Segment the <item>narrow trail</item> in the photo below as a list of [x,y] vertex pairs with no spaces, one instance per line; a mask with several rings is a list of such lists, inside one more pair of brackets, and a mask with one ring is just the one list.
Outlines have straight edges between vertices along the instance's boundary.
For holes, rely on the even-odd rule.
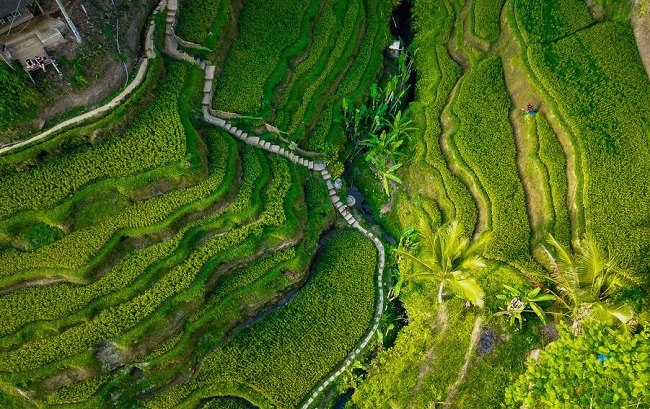
[[256,136],[251,136],[226,121],[211,114],[212,91],[215,71],[215,67],[210,62],[195,58],[184,52],[179,50],[174,29],[178,7],[177,0],[169,0],[167,4],[168,13],[166,21],[165,52],[173,58],[199,65],[205,72],[205,78],[202,103],[203,118],[206,122],[223,129],[239,140],[244,143],[284,157],[296,164],[317,172],[323,179],[327,187],[330,199],[337,210],[345,220],[349,226],[357,230],[372,241],[378,252],[377,278],[376,283],[377,299],[372,324],[366,335],[348,355],[345,360],[329,373],[312,391],[305,399],[300,407],[304,409],[309,408],[327,387],[345,371],[368,344],[378,329],[384,306],[385,301],[383,285],[383,275],[385,264],[385,249],[381,241],[372,233],[363,227],[342,201],[334,188],[331,175],[324,162],[304,158],[283,147],[271,143]]
[[[435,355],[435,349],[438,345],[434,342],[427,350],[423,358],[423,364],[419,371],[417,381],[415,386],[411,392],[412,395],[416,395],[421,389],[423,385],[425,377],[430,373],[433,368],[437,355]],[[449,319],[447,311],[447,307],[445,303],[439,305],[436,314],[436,318],[435,322],[429,325],[431,330],[435,331],[439,334],[442,333],[444,334],[448,327],[449,323]]]
[[505,30],[498,45],[504,69],[504,81],[509,98],[513,107],[509,114],[509,120],[514,138],[516,153],[516,164],[520,181],[524,189],[527,213],[532,232],[531,243],[531,248],[535,248],[535,244],[545,239],[547,233],[554,232],[555,214],[548,172],[538,155],[539,143],[536,135],[529,135],[526,129],[526,121],[534,121],[533,117],[523,114],[521,109],[531,102],[536,108],[541,106],[542,99],[527,82],[527,75],[523,70],[523,64],[518,60],[521,50],[519,45]]
[[638,50],[646,72],[650,80],[650,5],[646,5],[644,10],[640,9],[644,6],[638,1],[636,5],[637,10],[632,11],[639,14],[636,18],[632,18],[632,25]]
[[528,52],[525,41],[522,37],[515,14],[513,0],[507,0],[502,15],[503,21],[501,26],[503,35],[509,37],[519,48],[519,53],[530,89],[535,89],[538,93],[542,105],[543,104],[547,119],[553,131],[561,145],[566,159],[567,193],[567,205],[571,226],[571,233],[574,241],[585,233],[585,210],[583,202],[585,194],[586,177],[582,164],[581,147],[578,139],[566,122],[558,107],[557,103],[539,78],[529,61]]
[[443,408],[448,408],[451,404],[470,367],[471,359],[479,341],[483,320],[482,316],[478,316],[475,321],[470,341],[465,357],[465,361],[459,373],[457,378],[450,391],[443,405]]
[[[0,148],[0,155],[7,153],[16,149],[42,140],[68,127],[79,124],[87,120],[95,117],[116,107],[126,100],[135,89],[141,85],[145,78],[151,59],[155,58],[154,41],[153,35],[155,30],[155,21],[152,19],[146,33],[145,44],[146,57],[142,62],[132,82],[123,90],[109,102],[90,111],[67,120],[56,125],[51,128],[28,139],[4,146]],[[159,12],[164,9],[166,0],[161,0],[153,13],[154,17]]]

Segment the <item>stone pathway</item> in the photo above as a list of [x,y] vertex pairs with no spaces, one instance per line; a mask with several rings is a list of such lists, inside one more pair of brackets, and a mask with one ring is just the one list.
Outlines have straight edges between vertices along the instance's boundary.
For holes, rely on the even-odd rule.
[[[154,43],[153,35],[155,30],[155,23],[153,18],[146,32],[145,43],[146,57],[142,62],[133,81],[122,91],[108,103],[93,110],[62,122],[49,129],[26,140],[0,147],[0,155],[20,147],[31,144],[35,142],[43,139],[67,127],[75,125],[92,118],[109,110],[121,104],[144,80],[151,59],[155,58]],[[154,15],[164,9],[166,3],[165,0],[161,0],[153,14]]]
[[223,129],[242,142],[285,157],[294,163],[319,173],[326,183],[330,199],[337,210],[345,220],[349,226],[359,231],[374,243],[378,253],[378,262],[376,286],[378,298],[375,308],[372,325],[364,338],[347,357],[318,384],[304,400],[301,409],[307,409],[312,405],[323,391],[349,367],[368,344],[378,329],[385,302],[383,283],[383,275],[385,264],[385,249],[381,241],[372,233],[364,228],[341,200],[334,187],[331,176],[324,162],[302,157],[287,149],[264,140],[256,136],[251,136],[224,120],[211,114],[212,110],[211,103],[213,95],[212,93],[215,68],[210,62],[195,58],[178,49],[177,37],[174,32],[177,8],[177,0],[169,0],[167,4],[168,11],[165,41],[165,52],[173,58],[197,64],[205,70],[204,94],[202,102],[203,119],[207,122]]

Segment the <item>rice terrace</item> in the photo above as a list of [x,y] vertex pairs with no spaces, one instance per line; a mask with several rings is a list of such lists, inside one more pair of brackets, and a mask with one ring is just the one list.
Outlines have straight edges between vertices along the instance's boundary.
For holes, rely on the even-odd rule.
[[0,5],[0,273],[0,408],[411,409],[444,408],[650,408],[650,0],[1,0]]

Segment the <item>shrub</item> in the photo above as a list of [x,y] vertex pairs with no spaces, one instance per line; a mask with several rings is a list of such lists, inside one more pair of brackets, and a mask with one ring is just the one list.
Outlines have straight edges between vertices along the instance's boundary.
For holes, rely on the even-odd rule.
[[577,336],[571,335],[571,328],[563,324],[559,326],[560,338],[541,352],[537,363],[529,359],[527,371],[513,384],[506,389],[505,402],[507,407],[518,408],[524,406],[531,409],[554,407],[574,408],[589,407],[619,407],[643,405],[650,399],[650,391],[647,387],[650,383],[650,333],[647,329],[638,335],[622,334],[613,334],[606,326],[592,322],[584,327],[584,334]]
[[32,119],[36,116],[38,106],[41,102],[42,98],[38,92],[29,84],[27,77],[20,69],[15,69],[11,71],[4,64],[0,64],[0,128],[9,128]]

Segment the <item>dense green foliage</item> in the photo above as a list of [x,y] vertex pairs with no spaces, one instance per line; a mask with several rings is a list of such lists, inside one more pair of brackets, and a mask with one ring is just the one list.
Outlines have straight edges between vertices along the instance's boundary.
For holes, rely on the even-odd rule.
[[[611,245],[627,264],[645,272],[649,265],[638,258],[644,251],[648,231],[646,214],[638,209],[648,209],[648,196],[642,187],[647,184],[647,172],[642,171],[638,164],[647,163],[650,156],[645,138],[639,136],[650,134],[650,129],[644,119],[650,115],[650,86],[640,60],[629,25],[610,22],[602,22],[549,45],[530,44],[531,62],[541,83],[557,103],[559,112],[577,137],[576,145],[584,161],[585,183],[585,214],[588,230],[598,241]],[[575,15],[587,14],[586,6],[580,5]],[[528,10],[520,10],[524,17]]]
[[473,13],[472,17],[473,27],[473,32],[481,38],[493,42],[499,38],[500,30],[500,14],[505,0],[477,0],[472,2]]
[[566,161],[562,147],[545,117],[541,114],[536,114],[529,123],[530,127],[534,129],[529,134],[532,138],[534,134],[538,140],[538,155],[546,170],[550,187],[553,206],[553,221],[552,232],[557,241],[564,244],[570,243],[571,239],[570,222],[567,205],[568,184],[567,179]]
[[492,243],[488,246],[486,254],[504,261],[526,261],[531,256],[528,244],[529,232],[523,188],[520,182],[515,161],[516,152],[508,119],[509,103],[506,93],[501,62],[495,58],[490,58],[481,62],[465,76],[461,84],[453,110],[460,122],[458,130],[453,140],[468,167],[476,174],[491,203],[491,224],[494,235]]
[[247,2],[240,16],[238,38],[229,54],[224,70],[217,82],[214,104],[218,109],[240,113],[256,113],[262,103],[269,104],[268,100],[264,102],[265,94],[264,89],[268,78],[279,64],[285,64],[284,58],[292,54],[292,46],[298,51],[305,47],[307,38],[301,39],[302,31],[310,16],[316,12],[317,3],[302,2],[296,3],[271,0],[254,0]]
[[550,0],[546,1],[526,0],[516,0],[514,2],[518,23],[522,28],[522,33],[527,41],[531,43],[549,43],[567,37],[591,24],[592,20],[588,10],[584,3],[579,0]]
[[553,343],[541,352],[537,363],[529,359],[527,371],[513,384],[506,389],[505,400],[507,407],[517,408],[523,406],[532,409],[554,407],[574,408],[591,407],[619,407],[644,405],[650,397],[650,389],[646,388],[650,381],[650,334],[647,330],[639,334],[613,334],[604,326],[592,322],[585,326],[585,333],[577,337],[571,334],[571,329],[564,325],[560,326],[560,339]]
[[[467,187],[449,170],[445,157],[438,142],[441,130],[439,118],[447,97],[460,75],[460,69],[447,52],[444,43],[449,39],[450,21],[449,11],[443,3],[418,1],[414,6],[416,37],[417,44],[422,45],[413,53],[417,72],[416,79],[416,100],[410,104],[409,111],[419,131],[414,133],[412,141],[414,152],[411,159],[399,173],[406,184],[407,193],[397,193],[394,209],[396,216],[402,226],[417,226],[420,219],[429,220],[434,224],[455,219],[470,232],[476,224],[476,207]],[[410,206],[407,202],[416,202],[419,206]],[[423,173],[429,178],[422,178]]]
[[[537,243],[550,232],[568,246],[586,230],[604,247],[611,246],[613,257],[644,274],[647,270],[641,247],[647,247],[647,212],[644,176],[637,176],[638,164],[647,162],[646,107],[638,107],[637,101],[646,101],[648,82],[641,66],[628,23],[606,11],[605,19],[620,21],[595,24],[582,1],[431,1],[414,1],[416,97],[408,109],[416,127],[424,130],[412,140],[413,155],[398,175],[404,182],[393,203],[366,190],[376,216],[392,206],[385,222],[395,236],[420,223],[434,226],[458,219],[470,229],[477,227],[492,231],[494,238],[485,255],[536,276],[543,270],[536,260],[548,264],[547,256]],[[402,287],[399,296],[406,309],[409,325],[399,333],[394,347],[380,353],[352,399],[357,407],[428,407],[452,398],[451,407],[498,407],[504,401],[504,389],[524,371],[523,362],[529,351],[547,341],[546,329],[539,330],[540,318],[551,318],[540,309],[551,308],[552,299],[564,303],[536,281],[537,289],[501,263],[488,260],[491,272],[478,280],[485,291],[486,309],[494,313],[505,306],[497,298],[505,285],[527,289],[508,299],[523,297],[530,314],[519,330],[509,329],[492,317],[483,330],[494,350],[469,359],[464,379],[454,379],[465,359],[461,345],[469,339],[469,327],[455,342],[453,351],[435,343],[437,338],[459,333],[454,320],[447,328],[440,319],[446,308],[434,312],[436,287],[424,282]],[[620,290],[616,300],[599,299],[617,314],[616,305],[641,290]],[[418,273],[418,263],[402,263],[398,278]],[[541,184],[527,180],[528,161],[535,161],[534,172]],[[531,102],[536,112],[517,112]],[[616,46],[597,47],[612,38]],[[369,180],[361,175],[356,181],[365,184]],[[557,294],[567,293],[565,282]],[[533,189],[538,196],[526,196]],[[531,310],[533,302],[540,315]],[[627,184],[631,177],[636,187]],[[613,210],[623,208],[624,215]],[[600,308],[592,298],[592,307]]]

